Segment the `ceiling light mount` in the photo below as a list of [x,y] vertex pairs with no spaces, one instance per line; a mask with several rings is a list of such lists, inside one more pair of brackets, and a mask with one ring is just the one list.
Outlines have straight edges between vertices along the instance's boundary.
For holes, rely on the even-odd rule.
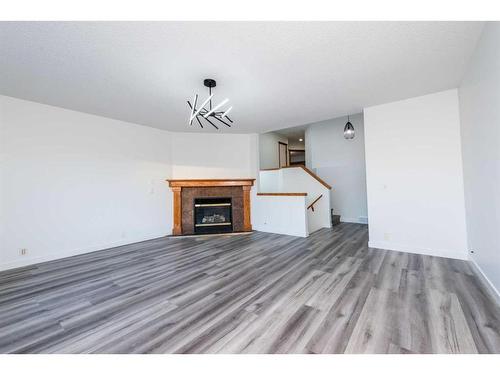
[[212,79],[204,79],[204,86],[211,88],[216,87],[216,81]]
[[[231,127],[232,120],[227,115],[232,110],[232,106],[223,110],[222,108],[229,100],[227,98],[213,107],[212,104],[212,99],[214,95],[212,92],[212,88],[216,87],[216,81],[212,79],[204,79],[203,83],[205,87],[208,87],[208,97],[197,109],[198,99],[198,94],[195,94],[192,105],[190,101],[187,102],[191,112],[189,120],[189,125],[193,124],[195,118],[202,129],[203,127],[202,120],[211,125],[218,130],[220,128],[210,120],[214,120],[223,124],[228,127]],[[208,109],[204,107],[208,104]]]

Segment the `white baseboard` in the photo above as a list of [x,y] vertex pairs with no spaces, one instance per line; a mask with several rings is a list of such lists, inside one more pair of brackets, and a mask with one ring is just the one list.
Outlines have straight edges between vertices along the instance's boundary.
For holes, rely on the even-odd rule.
[[418,248],[411,246],[383,241],[369,241],[368,244],[369,247],[403,252],[434,256],[456,259],[465,260],[469,260],[466,252],[462,253],[456,251],[437,249]]
[[359,218],[345,218],[341,216],[340,221],[346,223],[355,223],[362,224],[366,224],[368,223]]
[[277,234],[286,235],[297,237],[301,237],[303,238],[308,237],[308,233],[305,231],[290,231],[282,230],[278,229],[278,230],[272,228],[270,229],[266,226],[265,225],[261,226],[253,224],[252,223],[253,230],[261,232]]
[[125,239],[88,247],[61,252],[56,252],[48,254],[42,256],[25,258],[13,261],[2,263],[0,263],[0,271],[23,267],[39,263],[55,260],[102,250],[125,245],[146,241],[168,235],[169,234],[157,234],[153,235],[145,236],[131,239]]
[[500,307],[500,293],[498,290],[485,274],[481,268],[471,256],[469,259],[477,276],[481,279],[483,283],[488,289],[491,295],[495,300]]

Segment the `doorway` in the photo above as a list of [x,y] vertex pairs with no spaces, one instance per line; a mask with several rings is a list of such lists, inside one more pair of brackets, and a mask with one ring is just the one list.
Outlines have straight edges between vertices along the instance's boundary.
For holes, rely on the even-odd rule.
[[281,168],[289,166],[288,153],[288,146],[287,144],[282,142],[278,142],[278,152],[279,168]]
[[289,149],[289,156],[288,158],[290,167],[291,166],[298,166],[300,165],[305,166],[305,150],[295,150]]

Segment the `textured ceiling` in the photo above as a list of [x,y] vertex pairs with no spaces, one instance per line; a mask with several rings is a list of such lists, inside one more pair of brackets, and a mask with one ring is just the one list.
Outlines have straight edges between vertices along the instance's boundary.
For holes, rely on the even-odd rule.
[[[476,22],[0,22],[0,94],[11,96],[159,128],[177,131],[190,130],[187,121],[189,114],[186,102],[196,92],[205,96],[202,78],[215,78],[218,84],[215,93],[216,101],[229,97],[233,110],[234,127],[222,131],[246,133],[280,129],[360,112],[363,107],[457,87],[484,24]],[[193,125],[192,130],[201,130]]]

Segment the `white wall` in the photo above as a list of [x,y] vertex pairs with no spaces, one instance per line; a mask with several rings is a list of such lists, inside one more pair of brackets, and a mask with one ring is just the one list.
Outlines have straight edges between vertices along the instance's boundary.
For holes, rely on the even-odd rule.
[[497,291],[500,290],[500,46],[500,24],[496,22],[491,22],[486,24],[469,67],[459,88],[463,161],[468,237],[469,248],[475,252],[470,255]]
[[[164,181],[171,173],[170,134],[164,131],[31,102],[0,96],[0,203],[1,210],[0,223],[0,269],[9,268],[162,236],[171,233],[172,215],[169,210],[171,199],[170,193]],[[28,249],[27,255],[20,256],[20,248]]]
[[258,134],[229,134],[219,133],[215,134],[197,133],[172,133],[172,156],[173,160],[172,175],[173,179],[192,178],[256,178],[258,170],[257,158],[258,154],[257,148]]
[[354,222],[367,223],[367,205],[364,130],[363,113],[350,116],[350,120],[355,129],[355,138],[350,141],[343,138],[343,130],[348,117],[342,117],[311,124],[306,131],[306,136],[308,155],[307,166],[313,170],[324,180],[334,188],[330,192],[331,206],[335,213],[341,216],[341,220],[345,222]]
[[281,135],[273,132],[261,134],[259,136],[259,149],[260,169],[279,168],[278,142],[280,142],[288,144],[288,138]]
[[282,170],[261,170],[259,174],[259,192],[269,193],[284,192],[300,192],[298,191],[290,191],[290,187],[283,187],[283,177]]
[[[172,194],[165,180],[169,178],[256,178],[258,174],[258,136],[254,134],[224,134],[174,133],[13,98],[0,96],[0,270],[163,236],[172,233]],[[28,249],[27,255],[19,255],[22,248]],[[252,205],[257,188],[253,188]]]
[[367,108],[364,112],[365,130],[365,140],[370,246],[374,247],[466,259],[467,251],[459,115],[457,89]]
[[254,201],[252,208],[255,216],[252,223],[254,230],[295,236],[308,237],[308,223],[306,209],[306,196],[257,196]]

